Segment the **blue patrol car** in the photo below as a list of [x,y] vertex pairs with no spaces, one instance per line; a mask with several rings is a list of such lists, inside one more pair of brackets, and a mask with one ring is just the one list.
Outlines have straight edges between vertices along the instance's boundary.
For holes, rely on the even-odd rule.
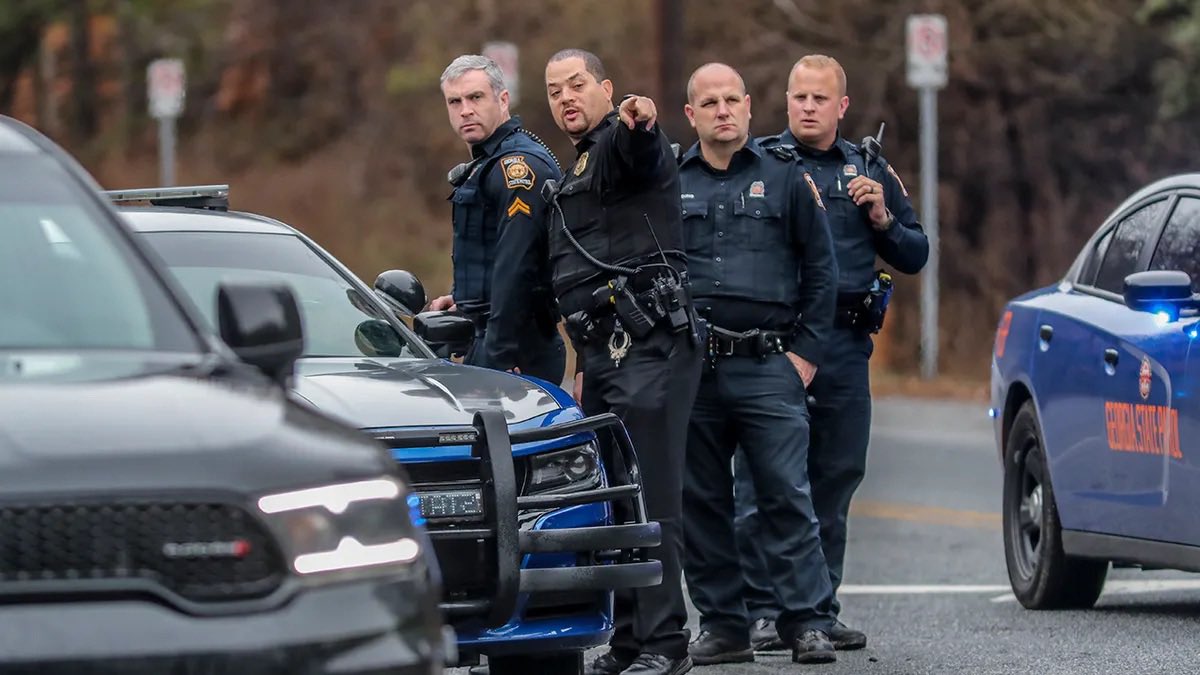
[[397,269],[380,274],[371,289],[309,238],[284,223],[254,214],[228,211],[227,185],[108,192],[130,224],[160,257],[211,322],[216,320],[215,291],[221,281],[262,280],[287,283],[298,300],[305,329],[305,346],[292,387],[295,396],[386,444],[406,472],[418,497],[413,502],[433,542],[445,589],[440,607],[458,635],[459,665],[478,663],[486,654],[490,673],[580,673],[583,649],[606,643],[612,632],[613,589],[654,585],[661,581],[661,562],[648,559],[647,549],[660,544],[660,524],[646,520],[636,456],[620,420],[612,415],[586,417],[557,383],[454,363],[445,357],[464,354],[475,334],[472,321],[450,312],[420,312],[427,303],[424,290],[413,276]]
[[1200,430],[1200,295],[1200,173],[1163,178],[1135,192],[1108,216],[1085,245],[1061,282],[1012,299],[1002,311],[995,338],[991,374],[991,393],[995,435],[1004,471],[1003,531],[1009,577],[1016,597],[1027,608],[1090,607],[1101,594],[1109,565],[1200,571],[1200,458],[1195,441]]

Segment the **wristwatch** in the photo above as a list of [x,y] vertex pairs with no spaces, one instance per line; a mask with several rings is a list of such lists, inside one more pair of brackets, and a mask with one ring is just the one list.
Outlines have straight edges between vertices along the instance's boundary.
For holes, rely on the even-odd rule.
[[896,219],[894,215],[890,210],[885,207],[885,211],[887,216],[887,220],[884,224],[876,227],[881,231],[885,231],[891,228],[895,223]]

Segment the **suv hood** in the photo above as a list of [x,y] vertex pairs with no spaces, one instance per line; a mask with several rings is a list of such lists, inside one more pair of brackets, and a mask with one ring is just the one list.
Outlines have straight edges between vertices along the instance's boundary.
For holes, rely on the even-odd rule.
[[387,473],[390,462],[383,448],[301,406],[287,402],[279,389],[255,381],[193,378],[179,375],[158,375],[139,378],[80,384],[24,384],[0,387],[0,499],[55,493],[153,492],[170,494],[179,491],[236,492],[247,495]]
[[300,360],[294,387],[301,397],[324,412],[360,428],[463,425],[471,424],[476,410],[501,409],[509,425],[562,409],[561,405],[547,389],[527,379],[504,372],[450,363],[443,360],[314,358]]

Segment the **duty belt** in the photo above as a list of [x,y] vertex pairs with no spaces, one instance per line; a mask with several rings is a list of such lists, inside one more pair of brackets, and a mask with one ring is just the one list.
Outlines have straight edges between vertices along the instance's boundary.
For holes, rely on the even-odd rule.
[[744,356],[764,358],[768,355],[784,353],[791,346],[791,334],[786,331],[755,329],[743,332],[730,331],[710,323],[708,327],[708,347],[707,352],[710,366],[714,364],[716,359],[724,357]]

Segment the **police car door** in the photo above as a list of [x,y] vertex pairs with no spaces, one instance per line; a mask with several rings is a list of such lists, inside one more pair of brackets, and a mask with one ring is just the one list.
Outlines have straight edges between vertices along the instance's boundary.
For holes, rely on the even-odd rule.
[[[1164,539],[1194,545],[1200,545],[1200,480],[1200,458],[1196,457],[1194,440],[1200,432],[1200,319],[1192,312],[1177,319],[1168,315],[1166,334],[1175,344],[1172,354],[1181,354],[1182,369],[1172,374],[1174,408],[1171,413],[1168,466],[1167,515],[1162,525]],[[1200,191],[1181,192],[1159,238],[1149,265],[1150,270],[1178,270],[1188,273],[1192,280],[1192,293],[1200,292]]]
[[1136,204],[1115,219],[1115,227],[1102,240],[1093,265],[1082,270],[1075,291],[1092,299],[1079,305],[1077,317],[1089,327],[1090,337],[1071,358],[1075,367],[1071,377],[1078,377],[1086,395],[1083,414],[1074,424],[1078,434],[1072,452],[1076,457],[1072,465],[1075,504],[1070,506],[1076,517],[1065,527],[1131,537],[1161,538],[1165,530],[1166,501],[1170,478],[1170,444],[1163,434],[1155,432],[1163,418],[1169,422],[1174,399],[1172,376],[1183,368],[1178,326],[1172,326],[1157,315],[1127,307],[1123,299],[1124,277],[1147,268],[1174,197],[1162,193]]

